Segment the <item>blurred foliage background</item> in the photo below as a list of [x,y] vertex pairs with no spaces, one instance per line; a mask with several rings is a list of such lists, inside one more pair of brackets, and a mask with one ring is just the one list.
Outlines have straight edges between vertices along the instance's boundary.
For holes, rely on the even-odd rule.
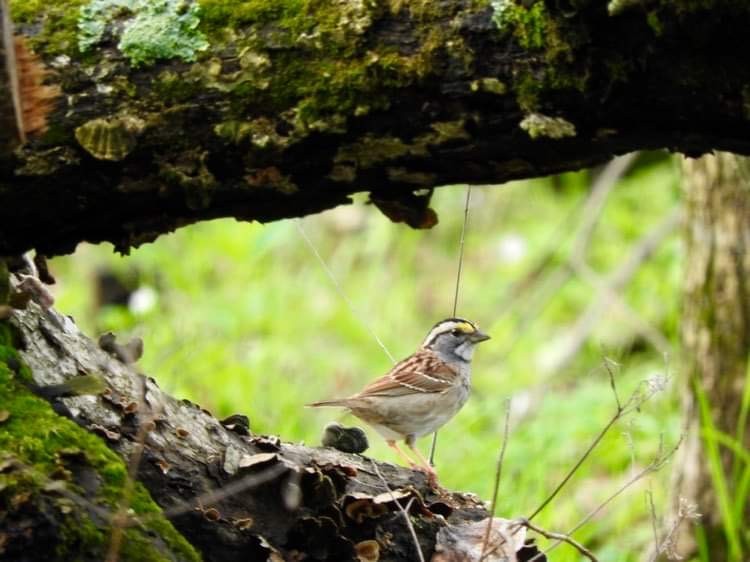
[[[464,186],[437,189],[432,205],[441,220],[433,230],[417,231],[391,223],[361,197],[349,206],[304,219],[302,225],[353,306],[349,307],[305,243],[294,220],[264,225],[221,220],[187,227],[120,258],[107,246],[80,246],[74,255],[52,261],[58,310],[73,316],[88,334],[114,330],[123,339],[139,334],[147,344],[139,366],[171,394],[193,400],[220,417],[239,412],[250,416],[252,431],[317,446],[322,427],[330,420],[357,423],[333,410],[304,409],[306,402],[351,394],[388,369],[391,362],[366,328],[375,331],[397,359],[415,350],[433,323],[451,314],[465,193]],[[613,414],[616,407],[603,361],[612,359],[621,396],[626,396],[643,380],[673,375],[671,352],[677,343],[682,250],[679,228],[657,229],[680,203],[678,170],[670,156],[651,152],[616,161],[604,168],[499,186],[473,188],[458,313],[477,322],[494,337],[479,348],[474,361],[474,392],[468,404],[439,434],[437,468],[444,486],[490,498],[506,400],[511,399],[511,432],[499,495],[498,516],[528,516],[557,484]],[[674,380],[637,413],[619,422],[559,497],[540,516],[537,522],[548,529],[567,531],[656,455],[662,435],[668,445],[679,439],[680,423]],[[638,560],[653,536],[644,490],[652,490],[658,511],[665,512],[669,467],[630,490],[574,535],[605,561]],[[379,436],[369,430],[372,457],[396,462]],[[653,252],[627,263],[644,238],[652,237]],[[555,561],[579,560],[578,554],[564,546],[555,551]],[[429,438],[419,443],[427,453]]]

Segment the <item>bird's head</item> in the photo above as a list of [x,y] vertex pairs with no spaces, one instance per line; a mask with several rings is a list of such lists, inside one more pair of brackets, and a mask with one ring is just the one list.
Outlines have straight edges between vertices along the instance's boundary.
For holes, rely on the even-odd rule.
[[422,347],[436,352],[447,358],[455,357],[466,361],[471,361],[475,344],[488,340],[490,336],[480,330],[473,322],[460,318],[448,318],[437,323],[430,331],[423,342]]

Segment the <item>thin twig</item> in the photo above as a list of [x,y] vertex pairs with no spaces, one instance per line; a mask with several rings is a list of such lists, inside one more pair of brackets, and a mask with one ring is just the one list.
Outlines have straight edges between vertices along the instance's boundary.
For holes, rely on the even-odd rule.
[[[660,554],[666,553],[668,559],[673,560],[677,560],[682,558],[675,550],[676,546],[675,541],[675,535],[684,520],[692,521],[699,520],[702,516],[696,510],[697,506],[688,502],[685,498],[680,497],[677,515],[670,528],[661,541],[656,541],[655,547],[654,551],[649,558],[649,562],[656,562]],[[657,536],[655,531],[655,537]]]
[[[615,499],[632,486],[648,474],[658,471],[679,448],[683,439],[682,435],[677,443],[671,450],[666,453],[660,453],[651,463],[638,473],[632,477],[588,514],[565,535],[571,536],[586,524]],[[533,562],[537,560],[542,556],[557,548],[563,541],[558,540],[545,550],[532,557],[528,562]]]
[[557,495],[587,459],[590,454],[597,446],[610,429],[621,417],[623,411],[619,410],[598,434],[573,467],[568,472],[564,478],[541,504],[527,519],[530,521],[534,519]]
[[613,393],[616,403],[618,411],[622,410],[622,406],[620,400],[619,395],[616,384],[613,371],[611,367],[611,363],[615,363],[605,356],[604,355],[603,360],[604,367],[608,374],[611,389]]
[[329,267],[307,234],[303,227],[301,218],[294,221],[299,233],[311,251],[314,255],[334,286],[335,289],[349,309],[353,317],[356,318],[365,329],[373,337],[392,363],[396,362],[394,357],[382,341],[368,323],[364,320],[364,316],[360,314],[346,294]]
[[505,414],[503,434],[500,452],[497,460],[496,467],[492,498],[487,527],[483,541],[480,557],[480,562],[485,559],[485,554],[490,537],[493,522],[494,518],[502,471],[503,462],[508,440],[509,428],[510,406],[510,400],[506,400],[505,408],[506,408]]
[[408,514],[408,510],[415,498],[411,498],[406,508],[404,508],[394,494],[388,483],[382,475],[375,461],[371,459],[371,461],[374,471],[385,487],[390,494],[392,499],[399,508],[402,514],[413,540],[418,556],[420,562],[426,562],[420,546],[415,529]]
[[649,506],[650,521],[651,521],[654,544],[654,551],[653,558],[650,560],[654,560],[658,556],[659,550],[659,542],[657,526],[657,516],[652,494],[651,490],[646,490],[645,492],[648,508]]
[[531,530],[549,539],[553,539],[562,542],[564,542],[572,546],[584,556],[593,562],[598,562],[598,560],[594,554],[580,543],[571,537],[565,534],[547,531],[542,528],[537,526],[525,519],[518,520],[518,524]]
[[[625,439],[627,448],[630,455],[630,471],[631,475],[635,473],[636,467],[636,459],[635,444],[632,435],[630,431],[625,431],[621,433],[624,439]],[[632,427],[631,423],[627,424]]]
[[[649,380],[641,382],[625,403],[621,403],[616,393],[617,406],[616,411],[609,421],[597,435],[592,442],[579,459],[553,491],[527,519],[531,521],[553,500],[586,460],[593,451],[616,422],[629,413],[639,408],[657,392],[663,390],[665,382]],[[616,388],[614,378],[610,378],[611,383]]]
[[[506,544],[511,546],[510,551],[505,553],[511,557],[506,562],[517,562],[518,560],[512,537],[512,533],[509,533],[506,529],[501,526],[496,530],[500,535],[503,542],[502,544]],[[497,547],[495,547],[485,555],[488,556],[497,552]],[[480,556],[480,562],[484,559]]]
[[566,534],[571,535],[582,527],[610,503],[634,484],[647,475],[661,469],[680,447],[683,440],[683,435],[679,439],[672,449],[665,453],[661,453],[647,466],[624,484],[597,507],[593,510]]
[[457,271],[454,296],[453,302],[452,315],[456,316],[457,307],[460,285],[464,252],[465,236],[467,228],[471,194],[471,185],[467,185],[466,192],[463,221],[459,244],[459,251]]
[[[467,229],[469,211],[470,207],[471,185],[467,185],[466,190],[466,196],[465,200],[463,221],[459,244],[459,251],[457,271],[452,311],[452,317],[456,316],[461,277],[463,265],[464,250],[466,229]],[[430,465],[434,466],[434,462],[437,442],[437,430],[433,434],[430,450],[429,461]]]
[[[120,504],[112,519],[111,536],[105,562],[118,562],[125,529],[128,525],[129,518],[128,514],[135,486],[138,471],[142,458],[148,433],[152,430],[157,414],[155,410],[147,417],[138,416],[139,426],[128,461],[128,469],[120,500]],[[144,412],[147,406],[146,397],[147,387],[144,376],[138,375],[137,380],[140,387],[138,394],[138,414]]]
[[432,436],[429,459],[429,464],[434,467],[436,463],[434,462],[436,450],[438,433],[439,432],[435,431]]

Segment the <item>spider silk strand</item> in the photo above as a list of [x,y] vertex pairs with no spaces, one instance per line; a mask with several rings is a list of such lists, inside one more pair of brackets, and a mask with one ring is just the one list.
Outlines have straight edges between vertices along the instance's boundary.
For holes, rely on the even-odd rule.
[[295,223],[299,233],[331,281],[336,291],[345,303],[352,315],[376,341],[392,363],[396,362],[393,356],[383,342],[355,307],[342,288],[332,271],[311,240],[308,236],[302,225],[301,219],[295,219]]

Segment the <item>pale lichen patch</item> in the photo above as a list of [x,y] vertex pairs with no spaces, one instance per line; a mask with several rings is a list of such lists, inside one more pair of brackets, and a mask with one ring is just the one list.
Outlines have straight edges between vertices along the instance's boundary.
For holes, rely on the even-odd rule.
[[498,95],[502,95],[506,93],[507,87],[505,84],[496,78],[486,77],[487,78],[482,78],[472,81],[470,85],[471,90],[475,92],[485,92]]
[[188,0],[93,0],[81,8],[78,23],[78,44],[81,52],[86,52],[106,38],[107,32],[120,38],[118,48],[130,61],[132,65],[152,64],[158,60],[177,58],[187,61],[195,60],[198,52],[205,50],[209,45],[205,37],[197,28],[200,22],[198,5]]
[[611,0],[607,5],[607,10],[609,15],[612,16],[619,15],[628,10],[632,8],[641,8],[642,4],[641,0]]
[[334,29],[339,31],[341,40],[347,39],[347,32],[352,32],[357,35],[362,35],[372,25],[372,13],[377,4],[374,0],[337,0],[337,4],[339,5],[340,13],[338,22]]
[[552,117],[537,113],[531,113],[524,118],[519,124],[520,128],[526,131],[533,140],[542,137],[557,139],[576,136],[576,128],[572,123],[561,117]]

